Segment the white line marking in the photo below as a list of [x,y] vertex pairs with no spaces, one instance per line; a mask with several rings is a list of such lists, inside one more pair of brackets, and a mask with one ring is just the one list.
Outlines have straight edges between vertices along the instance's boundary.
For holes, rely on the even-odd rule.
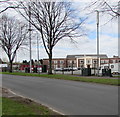
[[[10,89],[7,89],[8,91],[15,95],[20,97],[29,99],[33,101],[33,102],[40,103],[38,101],[27,97],[25,97],[19,94],[17,94]],[[39,103],[42,105],[47,107],[51,110],[62,115],[66,115],[64,114],[63,113],[56,110],[52,108],[45,104],[43,104]]]

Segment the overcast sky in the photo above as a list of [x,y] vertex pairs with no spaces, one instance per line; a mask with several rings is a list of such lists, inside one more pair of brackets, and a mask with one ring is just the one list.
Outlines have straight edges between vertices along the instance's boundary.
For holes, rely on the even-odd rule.
[[[77,43],[72,43],[67,39],[59,41],[53,51],[53,58],[64,58],[68,55],[81,54],[95,54],[97,53],[96,46],[96,12],[91,14],[90,14],[85,26],[88,35],[83,37],[78,38],[74,38],[74,39],[76,42]],[[107,15],[106,14],[104,15],[100,13],[100,54],[106,54],[110,57],[112,57],[114,55],[118,55],[118,23],[117,19],[115,19],[106,24],[105,24],[109,19],[110,17]],[[83,11],[85,10],[81,10],[86,4],[87,6],[89,0],[81,2],[77,2],[80,0],[73,0],[74,4],[74,8],[75,6],[79,12],[78,11],[78,15],[83,16],[81,17],[86,17],[86,13],[90,10]],[[29,51],[27,50],[22,49],[17,52],[17,56],[16,61],[30,60],[29,59]],[[42,43],[40,43],[40,48],[39,46],[40,52],[40,57],[41,59],[45,58],[49,58],[48,57],[42,45]],[[36,44],[33,44],[32,47],[32,59],[37,59],[37,51]],[[14,12],[13,10],[10,10],[5,13],[10,13],[7,15],[11,15],[15,17],[19,18],[19,15]],[[2,55],[0,55],[0,58],[2,58],[4,59],[8,57],[4,55],[6,54],[2,51]],[[117,0],[113,3],[116,4],[117,2]],[[0,50],[1,52],[1,48]]]

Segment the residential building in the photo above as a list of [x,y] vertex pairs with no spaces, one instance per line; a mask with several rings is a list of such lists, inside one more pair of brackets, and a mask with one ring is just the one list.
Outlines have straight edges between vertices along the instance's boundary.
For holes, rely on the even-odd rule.
[[[83,55],[84,54],[80,55],[67,55],[66,58],[53,58],[52,63],[52,67],[53,69],[60,68],[68,68],[72,67],[81,68],[85,68],[89,67],[92,68],[96,68],[97,66],[97,55],[95,54],[89,54]],[[109,57],[108,59],[107,55],[103,54],[100,54],[99,57],[99,67],[101,63],[101,61],[106,63],[109,62]],[[48,65],[49,67],[49,59],[43,59],[43,63],[44,65]]]
[[[106,68],[110,68],[112,71],[117,72],[115,71],[119,72],[120,68],[120,57],[116,56],[111,57],[113,58],[107,58],[109,57],[105,54],[100,54],[99,57],[99,62],[98,64],[97,54],[84,54],[86,55],[80,54],[82,55],[67,55],[66,58],[53,58],[52,63],[52,68],[53,70],[59,68],[80,68],[78,69],[85,68],[89,68],[96,69],[99,63],[99,68],[103,69]],[[43,65],[47,65],[49,68],[49,59],[43,59]]]
[[[63,68],[67,67],[67,62],[66,58],[53,58],[52,61],[52,68],[54,69],[59,68]],[[49,66],[49,59],[43,59],[43,65],[45,65]]]

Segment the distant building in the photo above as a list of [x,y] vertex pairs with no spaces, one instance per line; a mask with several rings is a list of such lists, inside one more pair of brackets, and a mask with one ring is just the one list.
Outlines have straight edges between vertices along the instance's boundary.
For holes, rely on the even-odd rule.
[[[66,62],[68,62],[66,58],[53,58],[52,63],[52,67],[53,69],[60,68],[64,68],[68,66],[68,63]],[[43,59],[43,65],[47,65],[48,67],[49,63],[49,59]]]
[[0,59],[0,64],[4,63],[3,62],[1,58]]
[[[80,68],[89,68],[87,67],[92,68],[96,68],[97,66],[97,55],[95,54],[88,54],[84,55],[67,55],[67,58],[70,62],[72,58],[73,60],[74,58],[75,67]],[[100,59],[101,59],[105,59],[108,58],[107,55],[103,54],[100,54],[99,57],[99,59],[100,57],[99,61],[101,60]],[[100,66],[100,62],[99,63]]]
[[1,64],[0,62],[0,71],[1,73],[3,68],[7,68],[9,66],[6,64]]
[[[86,55],[80,54],[82,55],[67,55],[66,58],[53,58],[52,63],[52,67],[53,69],[60,68],[67,68],[71,67],[80,68],[89,68],[87,67],[92,68],[97,68],[97,54],[84,54]],[[99,57],[99,65],[100,67],[104,65],[105,64],[108,66],[110,66],[111,63],[113,65],[115,63],[120,63],[120,58],[117,56],[113,56],[113,58],[107,58],[109,57],[105,54],[100,54]],[[43,59],[43,63],[44,65],[48,65],[49,67],[49,59]]]

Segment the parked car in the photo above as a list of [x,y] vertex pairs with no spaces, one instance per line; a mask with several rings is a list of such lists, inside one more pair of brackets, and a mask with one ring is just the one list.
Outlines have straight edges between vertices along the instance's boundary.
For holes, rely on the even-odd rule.
[[37,72],[42,72],[42,68],[40,67],[38,67],[37,70]]
[[73,68],[69,67],[70,68],[57,68],[53,71],[73,71],[71,70],[75,71],[79,69],[76,68]]
[[55,69],[53,70],[55,71],[62,71],[62,68],[57,68]]

